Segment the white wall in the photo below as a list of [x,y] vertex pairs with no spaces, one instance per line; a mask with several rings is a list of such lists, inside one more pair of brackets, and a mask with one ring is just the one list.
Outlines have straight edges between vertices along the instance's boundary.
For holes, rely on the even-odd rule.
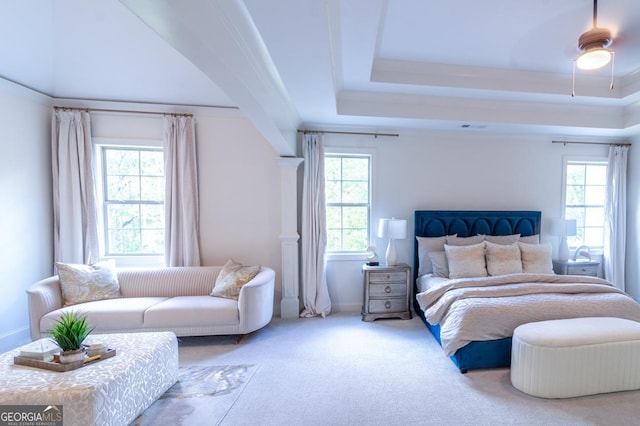
[[0,197],[1,201],[0,218],[0,268],[2,275],[0,282],[0,352],[29,340],[27,300],[25,290],[33,283],[43,277],[51,274],[53,269],[53,233],[51,184],[50,123],[51,100],[47,97],[0,79],[0,126],[2,133],[0,140]]
[[[567,145],[551,144],[552,136],[501,135],[481,135],[469,133],[401,132],[399,137],[380,137],[333,135],[325,135],[327,150],[337,147],[360,149],[374,154],[374,168],[372,220],[375,225],[380,217],[404,218],[408,220],[408,239],[397,242],[398,261],[413,265],[413,211],[420,209],[521,210],[542,210],[542,238],[555,244],[557,240],[549,234],[550,219],[560,217],[562,213],[562,179],[564,155],[607,156],[607,146]],[[360,269],[366,258],[355,256],[342,257],[332,256],[328,264],[327,278],[334,311],[357,311],[361,309],[363,294],[363,279]],[[379,255],[383,257],[387,242],[372,235],[372,242],[378,249]]]

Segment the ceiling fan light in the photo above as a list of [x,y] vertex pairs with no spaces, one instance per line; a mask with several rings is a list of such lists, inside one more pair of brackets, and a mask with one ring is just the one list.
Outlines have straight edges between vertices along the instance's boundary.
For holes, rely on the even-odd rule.
[[576,65],[579,69],[584,70],[593,70],[601,68],[607,65],[611,60],[612,55],[610,50],[605,48],[593,48],[588,50],[587,50],[580,55],[579,56],[576,61]]

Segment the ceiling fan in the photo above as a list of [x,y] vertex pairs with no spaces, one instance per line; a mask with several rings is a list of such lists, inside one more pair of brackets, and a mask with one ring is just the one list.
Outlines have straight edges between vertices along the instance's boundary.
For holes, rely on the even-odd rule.
[[610,62],[613,56],[613,52],[607,48],[612,44],[611,31],[597,26],[597,0],[594,0],[593,13],[593,27],[581,35],[578,40],[578,47],[582,52],[576,60],[576,64],[579,69],[586,70],[592,70],[602,68]]
[[578,47],[581,52],[578,57],[574,60],[572,96],[575,96],[575,68],[588,71],[602,68],[611,62],[612,63],[611,74],[610,90],[613,90],[613,84],[614,52],[609,49],[613,41],[610,29],[601,28],[597,26],[597,0],[593,1],[593,21],[592,28],[579,36],[578,43]]

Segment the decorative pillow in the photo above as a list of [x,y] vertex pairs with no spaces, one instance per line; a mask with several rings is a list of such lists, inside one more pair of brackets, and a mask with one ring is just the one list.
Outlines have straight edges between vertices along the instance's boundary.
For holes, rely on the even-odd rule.
[[87,302],[105,299],[117,298],[121,297],[120,289],[114,260],[108,260],[89,265],[79,264],[56,263],[62,291],[64,305],[67,306]]
[[516,243],[519,239],[520,238],[520,234],[513,234],[511,235],[496,236],[490,235],[485,235],[485,236],[484,240],[492,243],[497,244],[507,245]]
[[485,242],[473,245],[463,246],[445,245],[445,249],[449,271],[449,278],[463,278],[484,277],[488,276],[485,261]]
[[522,264],[520,250],[517,244],[498,244],[486,241],[486,252],[485,252],[487,267],[487,271],[490,276],[502,275],[518,273],[522,273]]
[[538,244],[540,243],[539,234],[534,234],[536,235],[525,236],[521,236],[518,241],[521,242],[531,244]]
[[484,241],[485,236],[481,234],[469,237],[458,237],[456,233],[456,235],[447,236],[446,244],[454,246],[465,246],[478,244]]
[[432,264],[433,270],[433,276],[436,277],[449,278],[449,270],[445,251],[441,251],[435,252],[428,253]]
[[432,264],[429,255],[432,252],[444,252],[444,247],[447,237],[444,236],[440,237],[423,237],[415,236],[418,244],[418,257],[419,261],[418,276],[421,276],[433,272]]
[[213,289],[210,295],[218,297],[228,298],[236,300],[238,299],[241,287],[253,279],[257,275],[261,268],[261,265],[249,266],[245,266],[230,259],[224,265],[217,278]]
[[551,244],[546,243],[544,244],[530,244],[519,242],[517,243],[521,253],[522,265],[522,269],[524,273],[531,273],[554,274],[551,256],[552,249]]

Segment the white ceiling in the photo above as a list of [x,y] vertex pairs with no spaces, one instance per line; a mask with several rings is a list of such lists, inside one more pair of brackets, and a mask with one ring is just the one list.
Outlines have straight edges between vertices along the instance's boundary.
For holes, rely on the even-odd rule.
[[615,56],[614,89],[609,91],[610,69],[576,73],[576,97],[571,97],[573,60],[577,54],[577,37],[592,26],[593,0],[444,0],[189,0],[21,0],[0,3],[0,76],[56,98],[171,104],[239,107],[283,156],[292,154],[297,127],[337,130],[400,131],[423,128],[468,131],[523,132],[617,138],[640,134],[640,2],[636,0],[601,0],[598,4],[598,24],[613,31]]

